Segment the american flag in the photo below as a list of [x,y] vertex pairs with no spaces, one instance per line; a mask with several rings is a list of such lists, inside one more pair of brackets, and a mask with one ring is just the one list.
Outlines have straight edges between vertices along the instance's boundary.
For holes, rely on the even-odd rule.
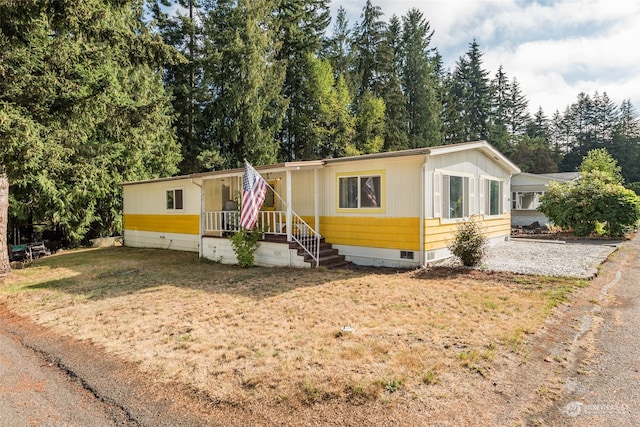
[[267,183],[251,165],[245,160],[244,168],[243,189],[241,212],[240,225],[248,230],[252,230],[256,222],[262,205],[265,199],[267,190]]

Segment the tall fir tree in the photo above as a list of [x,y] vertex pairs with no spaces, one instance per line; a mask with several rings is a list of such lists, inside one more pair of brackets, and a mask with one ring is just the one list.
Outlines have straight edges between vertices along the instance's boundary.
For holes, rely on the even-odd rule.
[[403,65],[401,72],[407,106],[409,129],[409,146],[413,148],[442,144],[440,113],[442,107],[438,98],[436,70],[431,57],[432,49],[430,45],[433,34],[429,23],[418,9],[412,7],[403,18],[402,42],[403,52]]
[[340,75],[348,79],[353,69],[353,58],[351,50],[352,43],[351,31],[344,7],[339,6],[333,28],[332,35],[325,40],[324,57],[328,58],[333,69],[336,80]]
[[399,18],[394,15],[390,19],[380,47],[378,56],[381,62],[380,78],[377,85],[377,90],[385,103],[385,128],[384,151],[393,151],[409,148],[409,122],[406,107],[407,102],[403,92],[400,76],[402,61],[402,28]]
[[309,123],[304,120],[304,111],[309,108],[312,101],[306,97],[302,86],[307,76],[305,72],[313,67],[307,62],[322,50],[324,39],[324,33],[330,22],[330,14],[327,0],[282,0],[276,4],[274,26],[278,48],[276,59],[285,67],[285,77],[282,90],[283,95],[288,104],[280,134],[281,146],[279,156],[281,160],[303,159],[308,144],[313,144],[307,137],[305,130]]
[[381,18],[383,15],[381,8],[372,4],[371,0],[367,0],[363,9],[361,22],[357,24],[354,33],[355,77],[357,83],[356,90],[356,94],[357,100],[361,99],[367,91],[378,97],[377,83],[380,73],[380,64],[378,56],[379,50],[384,38],[384,34],[386,27],[384,22]]
[[489,138],[490,112],[490,90],[488,72],[483,69],[482,53],[476,40],[473,40],[466,54],[459,59],[453,72],[452,83],[450,88],[453,92],[448,95],[449,101],[455,103],[455,112],[452,117],[456,131],[453,138],[458,141],[469,141]]
[[496,74],[490,85],[491,89],[491,110],[490,141],[502,152],[509,155],[513,150],[512,141],[509,134],[508,125],[510,118],[509,116],[512,103],[511,96],[511,84],[504,70],[502,65],[500,65]]
[[31,220],[51,224],[72,242],[119,232],[121,224],[121,198],[118,183],[174,174],[180,155],[172,127],[172,109],[159,72],[165,64],[178,61],[179,55],[145,25],[140,1],[79,0],[71,3],[48,0],[25,0],[0,4],[0,76],[0,161],[5,167],[11,186],[9,215],[16,222]]
[[[206,95],[203,68],[203,57],[202,10],[197,0],[153,0],[150,4],[154,27],[168,45],[175,47],[184,56],[185,61],[168,65],[165,69],[164,76],[165,86],[172,96],[172,103],[175,113],[174,125],[178,142],[181,146],[182,160],[178,167],[183,174],[205,171],[221,165],[222,161],[217,151],[212,151],[207,142],[204,132],[206,124],[202,113]],[[174,14],[166,13],[170,9]]]
[[203,21],[206,46],[205,74],[208,85],[209,99],[204,106],[204,114],[208,124],[206,135],[212,150],[217,150],[223,160],[223,167],[240,167],[244,158],[257,165],[277,162],[279,147],[278,138],[287,104],[282,93],[285,71],[283,64],[276,60],[278,44],[274,42],[273,24],[273,3],[268,0],[248,1],[221,0],[216,2],[215,7],[209,10]]

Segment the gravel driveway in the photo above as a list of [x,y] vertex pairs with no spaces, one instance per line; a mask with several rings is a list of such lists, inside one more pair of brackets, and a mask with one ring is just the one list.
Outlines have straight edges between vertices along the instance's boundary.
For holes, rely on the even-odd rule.
[[[493,244],[487,247],[486,254],[480,267],[482,269],[511,272],[525,274],[593,278],[597,273],[597,268],[611,253],[619,248],[621,242],[615,241],[577,241],[573,242],[512,239],[508,241]],[[450,258],[437,264],[448,266],[461,265],[457,258]]]

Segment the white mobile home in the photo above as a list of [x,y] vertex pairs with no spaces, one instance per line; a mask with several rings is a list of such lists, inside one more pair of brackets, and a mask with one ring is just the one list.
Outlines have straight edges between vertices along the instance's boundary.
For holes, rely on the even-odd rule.
[[[510,201],[511,175],[520,170],[485,141],[324,160],[283,163],[255,168],[272,188],[260,213],[259,224],[267,233],[256,254],[256,264],[307,267],[325,263],[340,257],[360,265],[415,267],[450,256],[447,246],[459,223],[474,217],[478,219],[487,237],[494,241],[508,238],[511,226]],[[127,246],[154,247],[198,251],[201,256],[227,263],[235,263],[236,259],[226,236],[237,228],[237,211],[224,209],[225,203],[238,198],[242,187],[243,169],[194,174],[180,177],[123,184],[124,202],[124,241]]]
[[540,205],[541,196],[545,194],[550,183],[555,182],[563,183],[573,181],[579,177],[579,172],[566,172],[564,173],[534,174],[528,173],[518,173],[513,176],[511,182],[511,217],[512,225],[516,227],[525,227],[537,223],[544,228],[549,222],[548,218],[541,212],[537,210]]

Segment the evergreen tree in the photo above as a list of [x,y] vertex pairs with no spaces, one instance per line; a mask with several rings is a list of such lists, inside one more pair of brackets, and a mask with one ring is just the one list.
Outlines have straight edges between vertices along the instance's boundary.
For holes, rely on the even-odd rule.
[[401,71],[405,95],[407,101],[410,147],[421,147],[441,144],[442,140],[440,132],[441,125],[440,120],[441,105],[438,98],[435,68],[429,56],[431,51],[430,44],[433,33],[428,22],[424,18],[419,10],[412,7],[403,18],[403,67]]
[[121,198],[118,183],[174,174],[180,157],[171,123],[172,110],[159,73],[164,64],[177,61],[178,55],[144,25],[140,1],[79,0],[73,3],[48,0],[25,0],[0,4],[0,76],[0,164],[5,165],[10,184],[10,217],[15,221],[33,221],[51,223],[73,241],[118,233],[121,225]]
[[482,68],[482,56],[478,43],[474,40],[470,45],[469,51],[459,59],[453,72],[452,80],[449,84],[448,102],[454,105],[447,106],[452,110],[447,113],[447,121],[451,127],[448,138],[456,142],[489,139],[490,113],[490,89],[487,71]]
[[[150,7],[156,30],[160,33],[167,44],[172,46],[182,53],[187,60],[166,66],[164,74],[165,87],[172,93],[172,103],[175,113],[174,125],[182,153],[182,160],[178,167],[183,174],[205,171],[214,168],[222,163],[217,150],[212,151],[206,142],[204,132],[206,125],[202,114],[206,93],[203,89],[208,85],[203,80],[203,37],[201,24],[202,20],[202,11],[195,0],[153,0]],[[166,9],[177,10],[173,15],[166,14]],[[181,13],[182,8],[187,14]]]
[[381,73],[377,89],[386,105],[385,112],[385,128],[384,151],[393,151],[409,148],[408,125],[408,117],[406,107],[406,100],[400,80],[400,68],[402,64],[402,30],[399,18],[394,14],[390,19],[384,35],[384,39],[379,50],[379,56],[381,63]]
[[640,181],[640,122],[632,104],[628,98],[621,103],[619,110],[619,116],[614,129],[612,141],[611,153],[621,167],[623,176],[626,182],[631,183],[636,183]]
[[346,17],[346,11],[341,5],[338,9],[335,22],[333,28],[332,36],[327,39],[324,56],[329,59],[335,75],[336,80],[340,76],[347,78],[352,71],[353,65],[353,60],[351,52],[351,47],[352,43],[351,32],[348,19]]
[[308,61],[321,51],[323,44],[323,34],[330,22],[330,15],[328,5],[328,0],[283,0],[276,4],[275,12],[276,20],[273,24],[277,34],[278,50],[276,58],[285,68],[285,79],[283,85],[282,93],[288,104],[280,137],[282,144],[279,157],[284,160],[302,159],[309,143],[305,130],[309,123],[304,120],[304,111],[309,108],[311,102],[305,95],[302,84],[308,76],[304,73],[312,67]]
[[276,59],[278,45],[274,43],[273,24],[273,4],[268,0],[224,0],[215,2],[215,7],[208,12],[203,21],[203,26],[206,37],[206,76],[209,86],[209,100],[204,107],[204,116],[209,125],[205,135],[210,142],[212,149],[218,151],[224,161],[223,167],[239,167],[245,158],[256,165],[275,163],[278,157],[279,145],[277,140],[287,103],[282,94],[282,87],[285,75],[284,65]]
[[512,143],[514,142],[509,134],[508,125],[510,121],[510,113],[512,105],[511,92],[511,85],[507,76],[501,64],[494,78],[491,82],[491,112],[490,141],[502,152],[506,154],[511,153],[513,149]]
[[512,135],[512,142],[526,133],[528,123],[530,122],[530,116],[528,112],[528,102],[525,96],[522,92],[519,84],[515,76],[510,83],[510,98],[507,128],[508,132]]
[[355,79],[358,83],[356,89],[357,103],[368,92],[372,93],[376,96],[380,95],[376,90],[376,83],[380,73],[380,63],[378,57],[379,48],[383,41],[385,27],[385,23],[380,19],[383,14],[380,7],[372,5],[371,0],[367,0],[362,13],[362,21],[356,25],[354,32],[354,53],[356,58],[355,71]]

